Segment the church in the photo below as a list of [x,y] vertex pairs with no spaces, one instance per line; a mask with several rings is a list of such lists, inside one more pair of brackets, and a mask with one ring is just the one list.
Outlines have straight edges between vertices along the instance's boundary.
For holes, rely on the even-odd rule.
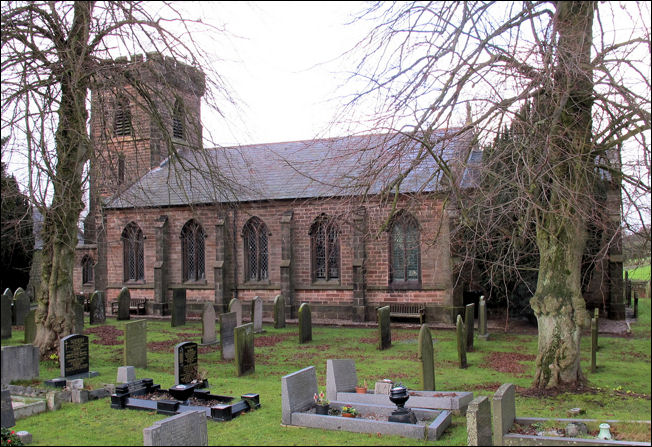
[[[253,297],[262,297],[265,317],[271,317],[274,298],[280,294],[285,298],[287,317],[295,319],[299,305],[309,302],[314,318],[373,322],[378,307],[393,304],[410,304],[423,310],[426,322],[452,322],[466,303],[481,294],[459,278],[451,248],[451,226],[456,216],[446,202],[448,189],[424,161],[413,170],[414,162],[426,159],[423,149],[394,135],[360,135],[337,138],[206,149],[202,146],[201,99],[206,89],[203,74],[194,68],[152,53],[117,61],[131,68],[136,82],[119,88],[109,83],[91,93],[91,139],[96,151],[90,166],[90,205],[82,242],[77,246],[74,280],[75,293],[87,295],[96,289],[105,292],[108,311],[123,287],[129,288],[132,298],[145,298],[147,315],[168,315],[174,289],[185,289],[190,313],[199,313],[205,302],[213,303],[218,313],[225,312],[231,299],[241,299],[246,310]],[[440,129],[435,136],[438,142],[434,150],[450,167],[458,189],[474,188],[474,167],[482,161],[471,134],[457,129]],[[616,300],[623,287],[615,280],[601,296]],[[144,113],[145,101],[157,109],[157,114]],[[406,173],[398,187],[391,183],[397,174]],[[388,195],[379,194],[389,189],[395,193]]]

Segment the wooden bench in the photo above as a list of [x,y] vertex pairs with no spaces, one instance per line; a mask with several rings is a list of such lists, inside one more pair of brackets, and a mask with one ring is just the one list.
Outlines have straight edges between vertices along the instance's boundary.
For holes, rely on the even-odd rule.
[[[130,298],[130,304],[129,308],[131,313],[142,314],[144,315],[146,312],[146,299],[142,298]],[[116,315],[118,312],[119,304],[117,300],[111,303],[112,314]]]
[[419,318],[420,324],[424,324],[426,310],[424,304],[402,303],[390,303],[390,318],[394,317],[399,318]]

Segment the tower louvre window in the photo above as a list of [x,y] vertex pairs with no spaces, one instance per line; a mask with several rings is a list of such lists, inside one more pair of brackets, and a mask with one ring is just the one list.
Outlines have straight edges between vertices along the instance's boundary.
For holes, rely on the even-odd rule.
[[133,131],[132,126],[132,121],[129,101],[126,97],[121,97],[116,100],[114,118],[114,134],[117,136],[131,136]]
[[185,140],[184,116],[183,105],[182,100],[178,99],[175,102],[172,119],[173,135],[174,138]]

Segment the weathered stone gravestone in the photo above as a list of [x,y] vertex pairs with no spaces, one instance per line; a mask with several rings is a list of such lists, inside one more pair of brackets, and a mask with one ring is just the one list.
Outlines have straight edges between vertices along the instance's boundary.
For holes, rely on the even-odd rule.
[[479,301],[478,318],[479,318],[478,337],[486,341],[489,337],[487,322],[487,312],[486,303],[483,296],[481,296]]
[[214,306],[211,302],[206,302],[203,309],[201,323],[202,321],[202,332],[201,345],[212,345],[217,343],[216,331],[216,315]]
[[513,384],[507,383],[500,386],[493,396],[491,405],[493,433],[493,445],[504,445],[503,437],[511,428],[515,419],[515,388]]
[[221,354],[222,360],[232,360],[235,358],[235,354],[234,331],[237,326],[237,316],[235,312],[224,313],[219,315],[220,327],[220,336]]
[[96,290],[92,294],[90,298],[89,318],[89,322],[91,325],[105,323],[106,319],[105,302],[104,297],[104,293]]
[[230,302],[228,308],[228,312],[235,312],[236,314],[236,325],[238,326],[242,325],[242,304],[240,300],[236,298],[233,298]]
[[248,323],[235,328],[234,332],[236,375],[241,376],[255,372],[254,336],[253,323]]
[[464,322],[466,333],[466,352],[473,352],[474,348],[473,346],[474,336],[474,319],[475,305],[476,304],[472,303],[465,306],[465,315]]
[[18,287],[14,294],[14,312],[16,321],[16,325],[20,326],[24,325],[24,320],[26,315],[29,311],[30,305],[29,297],[22,288]]
[[9,428],[15,426],[15,418],[11,400],[10,390],[6,389],[2,389],[1,393],[0,412],[1,410],[0,422],[2,428]]
[[255,333],[259,333],[263,332],[262,325],[263,304],[263,300],[259,296],[255,296],[251,304],[251,321],[253,324],[253,329]]
[[131,366],[124,366],[118,367],[116,382],[119,383],[129,383],[135,381],[136,379],[135,367],[130,365]]
[[292,413],[306,410],[315,404],[313,397],[318,391],[316,373],[314,366],[310,366],[282,377],[282,388],[281,392],[282,404],[282,424],[287,425],[292,425]]
[[424,323],[420,329],[418,339],[418,357],[421,362],[421,373],[422,385],[421,390],[435,390],[434,351],[432,337],[430,330]]
[[24,325],[24,343],[28,344],[32,344],[34,342],[36,335],[36,328],[35,317],[36,309],[31,309],[27,314],[25,318]]
[[464,326],[461,315],[457,315],[456,328],[457,345],[459,365],[460,368],[467,368],[466,347],[467,342],[466,339],[466,334]]
[[143,429],[143,438],[144,446],[208,446],[208,440],[206,415],[204,411],[188,411],[156,422],[151,426]]
[[312,334],[311,311],[310,306],[306,303],[302,303],[299,308],[298,313],[299,335],[299,343],[301,344],[306,343],[312,341]]
[[117,320],[130,320],[130,303],[131,299],[129,290],[127,287],[123,287],[120,292],[118,298],[118,313]]
[[131,365],[138,368],[147,368],[147,322],[144,320],[138,320],[125,324],[124,339],[124,365]]
[[173,289],[173,305],[171,319],[171,326],[176,327],[185,325],[186,315],[186,289]]
[[492,432],[491,411],[490,402],[487,396],[482,396],[475,399],[468,405],[466,414],[467,424],[467,446],[492,446]]
[[283,328],[286,326],[285,319],[285,298],[281,295],[277,295],[274,300],[274,328]]
[[74,326],[74,332],[79,334],[83,332],[84,328],[84,311],[83,304],[81,304],[75,299],[72,304],[73,309],[74,313],[74,318],[73,322]]
[[191,342],[183,342],[176,345],[174,350],[175,372],[175,384],[187,384],[198,378],[198,347],[197,343]]
[[390,316],[390,306],[385,306],[377,309],[378,329],[378,343],[377,348],[380,350],[388,349],[391,345],[391,339]]
[[39,375],[39,352],[38,348],[30,344],[23,345],[3,346],[1,349],[1,383],[3,386],[8,384],[14,380],[19,380],[37,378]]
[[1,339],[11,338],[12,330],[12,304],[13,296],[10,289],[7,288],[4,292],[1,298],[0,316],[1,322]]
[[84,377],[92,377],[99,374],[96,372],[91,372],[89,366],[89,344],[87,336],[79,334],[73,334],[60,339],[60,370],[62,378],[70,379]]

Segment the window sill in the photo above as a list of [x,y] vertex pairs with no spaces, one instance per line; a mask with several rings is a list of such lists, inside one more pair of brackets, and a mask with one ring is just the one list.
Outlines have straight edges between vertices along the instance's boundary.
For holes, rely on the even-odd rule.
[[421,290],[421,284],[418,282],[406,282],[404,283],[389,283],[388,286],[388,290],[391,291],[417,290]]

